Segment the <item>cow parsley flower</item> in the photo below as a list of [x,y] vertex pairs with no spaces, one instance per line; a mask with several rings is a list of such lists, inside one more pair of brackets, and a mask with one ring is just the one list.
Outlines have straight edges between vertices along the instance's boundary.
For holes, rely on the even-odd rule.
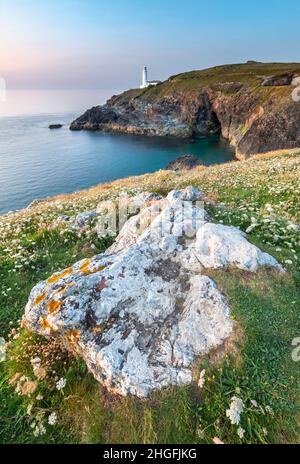
[[240,426],[237,430],[237,433],[240,439],[243,439],[244,438],[245,430],[241,427]]
[[56,424],[57,420],[57,415],[54,411],[53,413],[51,413],[48,419],[48,420],[49,425],[53,425],[52,426]]
[[46,429],[45,428],[42,424],[38,424],[35,428],[33,432],[33,435],[36,437],[43,435],[46,433]]
[[205,383],[205,377],[206,371],[207,370],[203,369],[200,374],[198,385],[200,389],[202,389]]
[[30,403],[27,408],[27,415],[29,415],[30,416],[32,411],[33,405],[34,404]]
[[230,420],[233,426],[234,425],[238,425],[240,421],[240,416],[243,411],[245,406],[244,405],[243,401],[239,398],[235,396],[231,398],[231,401],[230,408],[226,410],[226,415]]
[[266,412],[271,415],[272,415],[273,417],[274,413],[272,409],[268,404],[265,408]]
[[66,379],[62,378],[56,383],[56,389],[60,391],[64,389],[66,385]]

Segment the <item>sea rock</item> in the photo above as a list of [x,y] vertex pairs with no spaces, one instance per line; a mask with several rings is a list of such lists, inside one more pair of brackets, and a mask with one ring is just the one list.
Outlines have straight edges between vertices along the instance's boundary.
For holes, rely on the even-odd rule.
[[189,170],[197,166],[202,165],[203,165],[202,161],[198,158],[196,156],[187,154],[177,158],[169,163],[166,167],[166,170],[171,170],[175,171],[182,170]]
[[[197,358],[220,346],[232,333],[233,324],[230,315],[230,306],[213,281],[205,275],[205,267],[242,267],[254,271],[263,264],[278,268],[278,263],[249,243],[238,229],[207,223],[211,220],[198,203],[193,203],[201,200],[203,193],[192,186],[184,190],[170,192],[167,198],[155,199],[144,206],[138,214],[127,221],[112,247],[104,253],[79,262],[41,282],[32,290],[25,310],[24,321],[28,329],[48,337],[57,337],[71,350],[81,355],[95,378],[112,392],[124,395],[131,394],[144,397],[154,390],[173,385],[189,384],[192,380],[192,367]],[[224,246],[224,258],[220,245]]]
[[50,124],[49,127],[49,129],[53,130],[54,129],[59,129],[63,127],[63,124]]

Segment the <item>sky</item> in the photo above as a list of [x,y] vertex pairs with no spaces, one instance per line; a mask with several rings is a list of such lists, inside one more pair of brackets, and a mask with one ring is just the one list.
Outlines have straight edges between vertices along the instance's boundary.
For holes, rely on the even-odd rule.
[[300,22],[300,0],[253,0],[249,1],[233,0],[173,0],[0,0],[0,77],[5,78],[7,89],[104,89],[136,87],[140,85],[142,68],[145,64],[149,66],[150,79],[165,79],[171,75],[190,70],[201,69],[220,64],[244,62],[248,60],[300,62],[299,34]]

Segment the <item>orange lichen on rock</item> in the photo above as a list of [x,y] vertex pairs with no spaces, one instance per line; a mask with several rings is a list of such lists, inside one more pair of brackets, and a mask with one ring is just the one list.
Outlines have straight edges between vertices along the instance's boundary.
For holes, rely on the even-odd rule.
[[81,272],[87,275],[93,274],[97,272],[101,271],[105,269],[105,266],[101,265],[102,266],[97,266],[95,269],[91,270],[90,271],[89,267],[91,263],[91,262],[88,258],[82,265],[80,268],[80,272]]
[[52,332],[56,331],[54,329],[47,319],[47,317],[43,317],[40,324],[41,325],[41,329],[44,331],[48,331]]
[[71,269],[73,268],[69,268],[57,274],[55,274],[52,276],[47,280],[47,284],[51,284],[55,283],[61,279],[71,274],[73,270]]
[[76,283],[74,282],[70,282],[72,283],[69,283],[64,286],[60,289],[56,291],[53,295],[58,295],[62,293],[68,289],[70,287],[76,286]]
[[34,307],[38,306],[45,298],[46,297],[46,293],[44,293],[36,297],[35,301],[34,302]]
[[86,260],[85,260],[83,264],[80,266],[79,271],[85,274],[89,274],[92,272],[89,270],[89,266],[91,261],[88,259]]
[[53,314],[57,312],[60,308],[62,304],[62,302],[53,300],[50,300],[47,304],[47,308],[48,314],[52,315]]
[[70,330],[68,334],[68,338],[72,341],[73,341],[77,340],[76,341],[80,339],[80,331],[78,330],[72,329],[74,330]]

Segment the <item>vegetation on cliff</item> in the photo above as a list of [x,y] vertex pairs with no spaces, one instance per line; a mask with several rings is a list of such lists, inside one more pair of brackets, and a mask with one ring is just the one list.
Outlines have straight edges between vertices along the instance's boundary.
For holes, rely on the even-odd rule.
[[110,99],[106,105],[94,107],[71,124],[71,130],[94,130],[164,136],[188,137],[203,136],[219,133],[235,147],[237,158],[245,158],[255,154],[284,149],[298,149],[300,145],[299,121],[300,117],[300,105],[297,91],[300,75],[300,64],[274,63],[248,63],[221,66],[199,71],[194,71],[173,76],[159,85],[142,89],[132,89]]
[[[0,442],[39,443],[70,442],[103,443],[212,443],[215,437],[226,443],[290,443],[299,441],[298,388],[298,365],[292,357],[292,340],[299,336],[299,282],[300,236],[299,232],[300,156],[295,153],[276,156],[258,156],[246,161],[184,171],[163,171],[122,180],[40,203],[29,209],[0,217],[0,303],[1,311],[0,334],[9,344],[0,348],[7,358],[0,366],[0,397],[1,401],[0,426]],[[73,216],[81,212],[93,210],[101,200],[117,199],[119,193],[125,191],[131,196],[148,189],[164,195],[174,188],[182,188],[191,184],[200,188],[212,199],[219,202],[215,206],[210,204],[206,207],[217,222],[238,226],[248,234],[248,239],[278,259],[288,272],[284,275],[264,270],[255,275],[240,271],[210,271],[210,275],[226,295],[231,305],[236,323],[236,340],[224,356],[217,352],[198,362],[199,384],[195,383],[188,387],[167,389],[145,400],[115,397],[107,394],[88,373],[80,359],[73,358],[52,340],[47,340],[27,332],[19,325],[31,288],[39,281],[81,259],[103,251],[111,244],[112,238],[99,239],[92,227],[75,231],[64,221],[56,222],[63,215]],[[232,424],[232,413],[240,404],[231,400],[236,397],[243,402],[239,426]]]

